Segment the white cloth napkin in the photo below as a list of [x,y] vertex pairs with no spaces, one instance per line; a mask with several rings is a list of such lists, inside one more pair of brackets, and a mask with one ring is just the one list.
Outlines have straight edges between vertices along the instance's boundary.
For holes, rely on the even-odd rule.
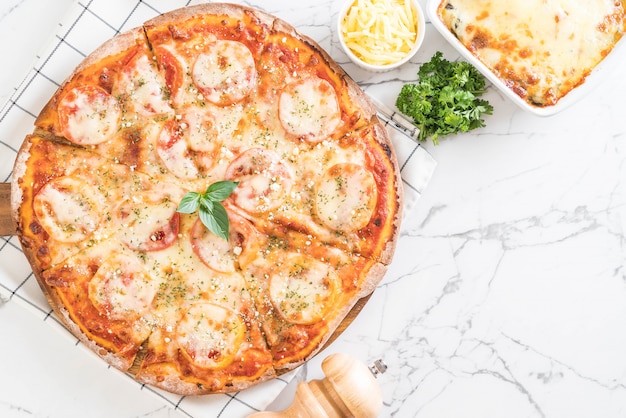
[[[78,1],[71,7],[51,41],[10,99],[0,111],[0,181],[9,181],[14,160],[25,135],[32,132],[34,119],[47,100],[69,73],[86,55],[115,34],[140,25],[146,20],[164,11],[188,5],[188,1],[182,0],[154,1],[150,7],[145,1],[111,0],[91,0],[84,3]],[[192,417],[213,417],[217,416],[242,417],[264,408],[271,403],[292,379],[293,372],[236,394],[183,397],[163,392],[149,387],[144,389],[152,391],[166,403]],[[25,306],[61,332],[67,332],[51,310],[36,281],[15,237],[2,237],[0,241],[0,302],[15,302]],[[405,193],[405,214],[413,206],[426,186],[435,167],[435,163],[428,153],[411,138],[415,131],[404,123],[400,117],[379,104],[380,117],[387,122],[400,165]],[[77,341],[68,341],[68,350],[87,349]],[[164,10],[155,10],[154,3],[162,5]]]
[[419,130],[408,119],[398,112],[391,109],[374,97],[369,96],[378,111],[378,116],[385,124],[390,135],[399,162],[404,189],[404,214],[409,213],[427,186],[436,167],[436,162],[432,157],[417,141]]

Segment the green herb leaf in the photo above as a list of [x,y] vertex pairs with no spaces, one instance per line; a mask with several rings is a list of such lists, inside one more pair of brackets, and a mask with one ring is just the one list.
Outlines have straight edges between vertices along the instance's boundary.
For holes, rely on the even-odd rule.
[[214,202],[212,211],[211,216],[207,216],[209,212],[200,211],[200,218],[206,227],[212,232],[216,235],[223,238],[223,239],[228,240],[229,234],[229,224],[228,215],[223,205],[218,202]]
[[201,194],[196,192],[188,192],[181,200],[177,208],[177,212],[189,214],[194,213],[198,209],[201,196]]
[[193,192],[189,192],[182,198],[177,210],[179,212],[189,214],[199,211],[199,217],[201,221],[211,232],[220,237],[228,240],[229,232],[229,224],[228,215],[225,208],[220,202],[229,197],[238,185],[238,182],[226,181],[219,181],[208,186],[204,193]]
[[229,224],[227,212],[222,204],[218,202],[213,202],[211,211],[201,209],[199,212],[200,221],[214,234],[228,241],[229,233]]
[[420,130],[418,140],[423,141],[430,137],[436,145],[440,136],[464,132],[485,126],[482,116],[486,114],[492,114],[493,108],[488,101],[479,98],[486,90],[484,77],[469,63],[464,61],[452,62],[442,59],[442,54],[439,50],[433,56],[429,62],[423,64],[418,71],[418,83],[404,84],[396,100],[396,106],[400,112],[412,118],[414,123]]
[[238,182],[228,181],[218,181],[208,186],[205,195],[210,196],[211,200],[216,201],[222,201],[229,197],[230,195],[238,185]]
[[203,211],[212,213],[214,205],[214,201],[207,195],[205,194],[201,196],[200,201],[200,208],[201,212]]

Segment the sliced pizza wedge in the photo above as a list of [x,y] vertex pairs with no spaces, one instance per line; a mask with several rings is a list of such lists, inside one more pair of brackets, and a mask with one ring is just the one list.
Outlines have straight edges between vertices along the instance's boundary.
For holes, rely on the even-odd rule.
[[357,302],[371,293],[386,270],[386,266],[369,259],[349,253],[316,240],[312,236],[285,229],[277,228],[272,234],[268,234],[256,258],[244,268],[247,287],[254,301],[258,315],[257,319],[272,354],[274,367],[280,371],[288,370],[309,359],[321,349],[344,318]]

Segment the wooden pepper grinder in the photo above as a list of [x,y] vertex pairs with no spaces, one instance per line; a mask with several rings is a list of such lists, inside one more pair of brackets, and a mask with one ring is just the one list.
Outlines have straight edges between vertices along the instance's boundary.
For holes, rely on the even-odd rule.
[[387,367],[381,360],[376,361],[374,365],[369,368],[348,355],[344,354],[332,354],[323,360],[321,367],[326,377],[320,380],[313,380],[309,382],[300,382],[297,387],[294,402],[286,409],[280,412],[273,412],[269,411],[252,414],[249,418],[342,418],[346,417],[363,418],[373,418],[378,416],[382,407],[382,395],[381,390],[375,378],[379,374],[385,372]]

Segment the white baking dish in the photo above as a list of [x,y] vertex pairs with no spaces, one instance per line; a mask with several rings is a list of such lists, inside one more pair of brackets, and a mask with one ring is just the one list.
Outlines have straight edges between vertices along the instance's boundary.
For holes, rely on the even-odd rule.
[[626,46],[626,42],[623,38],[616,44],[611,53],[601,61],[583,83],[569,92],[554,105],[541,107],[533,105],[527,102],[519,96],[512,90],[486,66],[471,53],[442,22],[437,13],[437,9],[442,0],[428,0],[426,11],[432,24],[438,31],[464,58],[478,69],[487,79],[507,97],[522,109],[533,114],[540,116],[551,116],[563,110],[581,99],[600,83],[604,77],[604,73],[606,73],[612,69],[612,62],[616,60],[616,56],[623,53]]

